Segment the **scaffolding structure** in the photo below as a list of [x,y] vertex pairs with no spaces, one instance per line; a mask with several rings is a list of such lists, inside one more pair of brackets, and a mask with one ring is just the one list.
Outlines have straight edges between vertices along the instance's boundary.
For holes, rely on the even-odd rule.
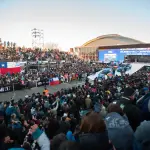
[[39,29],[34,28],[34,29],[31,30],[32,36],[32,46],[35,50],[35,48],[44,49],[44,31]]

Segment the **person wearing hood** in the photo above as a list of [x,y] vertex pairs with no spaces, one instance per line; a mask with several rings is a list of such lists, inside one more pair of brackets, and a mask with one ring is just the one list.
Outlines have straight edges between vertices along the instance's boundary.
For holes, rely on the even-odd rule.
[[139,125],[141,126],[138,126],[135,132],[134,137],[135,135],[134,149],[137,150],[150,150],[150,129],[149,131],[150,127],[150,121],[144,121]]
[[90,96],[91,95],[87,95],[87,99],[86,97],[85,102],[86,109],[89,109],[91,106],[92,102]]
[[133,138],[134,133],[129,123],[127,118],[124,114],[122,110],[119,106],[120,105],[114,104],[110,104],[108,107],[108,113],[105,119],[106,124],[108,132],[109,139],[112,143],[114,146],[116,150],[132,150]]
[[81,145],[81,149],[84,150],[110,150],[111,146],[110,147],[108,136],[105,123],[100,115],[94,112],[89,112],[91,113],[86,114],[83,118],[81,122],[80,129],[79,142]]

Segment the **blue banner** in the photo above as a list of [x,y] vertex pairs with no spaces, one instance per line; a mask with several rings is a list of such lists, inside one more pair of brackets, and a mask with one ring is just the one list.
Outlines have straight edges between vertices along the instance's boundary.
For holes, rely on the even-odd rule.
[[124,61],[124,57],[128,55],[141,55],[150,56],[150,52],[149,48],[138,48],[136,49],[116,49],[100,50],[99,53],[99,60],[108,63],[106,62],[117,61]]

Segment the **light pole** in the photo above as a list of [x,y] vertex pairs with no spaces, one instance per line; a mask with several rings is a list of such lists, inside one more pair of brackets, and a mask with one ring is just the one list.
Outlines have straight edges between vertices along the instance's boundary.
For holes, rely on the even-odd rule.
[[43,49],[44,47],[44,31],[39,29],[34,28],[34,29],[31,30],[32,38],[32,47],[36,49],[36,48]]

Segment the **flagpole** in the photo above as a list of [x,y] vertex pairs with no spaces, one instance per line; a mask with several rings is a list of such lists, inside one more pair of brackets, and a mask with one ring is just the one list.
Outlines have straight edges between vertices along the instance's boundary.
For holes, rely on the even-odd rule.
[[15,93],[14,82],[13,83],[13,95],[12,99],[14,99],[15,95]]
[[14,81],[13,83],[13,93],[14,91]]

